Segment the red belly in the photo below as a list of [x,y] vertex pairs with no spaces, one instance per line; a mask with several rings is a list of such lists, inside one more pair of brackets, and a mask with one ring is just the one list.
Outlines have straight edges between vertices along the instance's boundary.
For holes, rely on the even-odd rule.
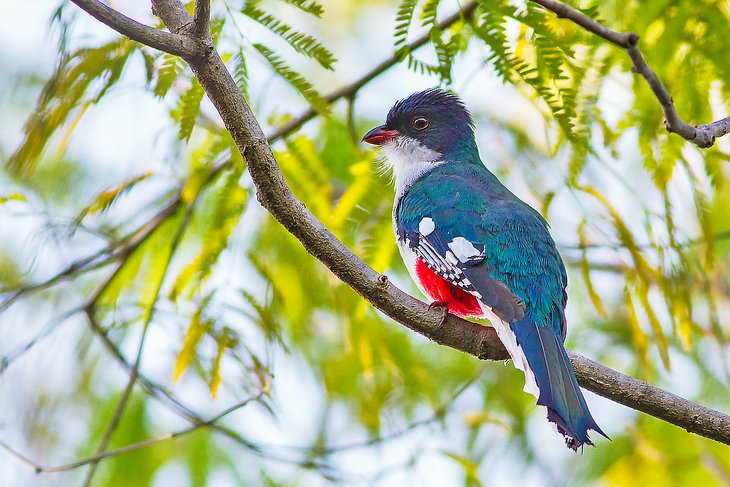
[[476,297],[471,294],[452,284],[435,273],[419,258],[416,259],[415,273],[425,291],[434,301],[444,303],[448,306],[448,311],[460,317],[481,316],[483,312]]

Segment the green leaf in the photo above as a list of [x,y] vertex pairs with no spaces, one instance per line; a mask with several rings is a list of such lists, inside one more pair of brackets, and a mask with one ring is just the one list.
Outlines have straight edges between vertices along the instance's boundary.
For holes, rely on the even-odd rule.
[[298,52],[315,60],[326,69],[332,69],[335,59],[332,53],[313,37],[307,34],[301,32],[286,24],[272,15],[257,8],[259,0],[247,0],[241,12],[258,23],[266,27],[284,40],[294,49]]
[[183,67],[183,63],[180,57],[165,53],[162,56],[162,64],[160,68],[157,72],[157,80],[153,92],[158,98],[162,98],[166,95],[181,72]]
[[422,8],[421,15],[422,26],[426,27],[430,25],[431,26],[435,26],[437,17],[437,10],[441,0],[426,0]]
[[330,111],[328,103],[313,86],[312,84],[301,75],[292,69],[277,55],[269,48],[261,44],[253,44],[254,48],[262,55],[274,70],[278,74],[297,90],[312,106],[315,110],[324,115],[329,115]]
[[249,78],[248,69],[243,49],[239,49],[234,59],[234,67],[232,73],[237,86],[244,96],[248,99],[248,90]]
[[302,11],[320,18],[324,12],[323,7],[319,3],[314,0],[281,0],[286,2],[286,3],[295,7]]
[[43,151],[56,131],[86,105],[98,103],[119,81],[129,58],[139,45],[123,37],[98,47],[79,49],[62,61],[51,78],[44,87],[36,107],[24,126],[24,137],[20,145],[8,160],[8,166],[11,171],[29,174],[34,168]]
[[408,34],[418,0],[402,0],[398,8],[395,20],[396,24],[394,36],[394,43],[397,49],[400,50],[407,48],[407,40]]
[[179,132],[178,136],[182,140],[188,141],[191,135],[197,119],[200,109],[200,104],[205,93],[197,78],[193,76],[190,88],[180,97],[177,113],[177,120],[179,124]]
[[201,320],[202,313],[207,300],[207,298],[204,302],[193,315],[184,338],[182,346],[177,356],[173,373],[173,380],[178,381],[180,377],[189,366],[195,358],[197,347],[204,335],[210,331],[212,326],[212,322]]
[[92,215],[103,212],[112,206],[120,196],[128,192],[141,182],[146,180],[152,176],[152,172],[147,172],[134,177],[96,195],[92,202],[78,213],[74,220],[78,224],[88,215]]

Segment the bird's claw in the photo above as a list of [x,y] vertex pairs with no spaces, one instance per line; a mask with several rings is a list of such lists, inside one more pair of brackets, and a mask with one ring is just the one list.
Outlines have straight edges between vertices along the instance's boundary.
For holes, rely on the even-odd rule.
[[445,301],[433,301],[428,305],[430,310],[431,309],[448,310],[448,303]]

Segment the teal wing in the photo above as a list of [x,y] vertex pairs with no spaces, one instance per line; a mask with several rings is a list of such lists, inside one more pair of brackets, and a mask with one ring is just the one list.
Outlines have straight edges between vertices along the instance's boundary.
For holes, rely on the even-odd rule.
[[476,296],[480,301],[492,309],[495,314],[508,323],[524,317],[524,306],[521,300],[499,279],[490,275],[486,260],[487,234],[482,224],[483,214],[478,194],[471,194],[467,185],[461,183],[459,192],[448,191],[438,186],[453,182],[441,180],[438,184],[429,186],[425,190],[411,192],[404,197],[397,210],[396,216],[398,239],[409,247],[432,271],[453,284]]
[[520,200],[500,200],[492,203],[482,217],[482,227],[485,233],[485,261],[490,277],[504,283],[511,291],[522,299],[527,309],[539,325],[547,325],[564,339],[566,332],[566,324],[564,310],[567,303],[567,277],[564,265],[553,240],[550,235],[547,224],[540,214]]

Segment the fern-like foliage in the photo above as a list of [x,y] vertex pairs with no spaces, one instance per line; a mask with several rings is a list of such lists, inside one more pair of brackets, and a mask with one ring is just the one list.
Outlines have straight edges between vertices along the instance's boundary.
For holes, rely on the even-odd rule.
[[179,125],[179,139],[188,141],[190,137],[200,110],[200,106],[204,93],[203,89],[196,77],[193,77],[191,87],[180,97],[176,114]]
[[130,57],[139,48],[136,44],[125,39],[118,39],[98,47],[80,49],[61,61],[54,75],[44,87],[35,110],[25,123],[23,140],[8,162],[8,167],[15,172],[30,172],[52,136],[62,126],[72,120],[79,110],[82,112],[91,104],[97,103],[119,80]]
[[243,50],[240,48],[234,58],[233,77],[236,84],[246,98],[248,99],[248,89],[249,77],[247,64]]
[[314,0],[283,0],[288,4],[293,6],[297,8],[302,11],[320,18],[324,12],[323,7],[319,3]]
[[334,55],[316,39],[309,35],[299,31],[268,13],[258,8],[259,0],[248,0],[241,11],[245,15],[260,24],[264,26],[279,36],[298,52],[315,60],[326,69],[333,69],[333,65],[335,61]]
[[409,33],[419,2],[418,0],[403,0],[400,4],[396,16],[396,24],[394,36],[394,43],[397,55],[401,61],[405,61],[410,69],[420,74],[439,76],[442,85],[447,85],[451,83],[451,70],[455,56],[462,46],[458,32],[452,35],[450,39],[444,40],[445,33],[436,26],[438,6],[441,0],[427,0],[421,8],[420,21],[421,26],[428,28],[431,42],[437,56],[438,63],[434,65],[416,58],[413,54],[407,42]]
[[147,172],[134,177],[117,185],[112,188],[105,190],[96,195],[92,202],[82,209],[77,215],[74,221],[80,223],[86,216],[104,212],[110,208],[118,199],[122,195],[132,190],[138,184],[146,180],[153,175],[151,172]]
[[397,51],[403,60],[410,51],[407,45],[407,41],[408,35],[418,1],[419,0],[402,0],[396,15],[396,24],[394,36],[394,43]]
[[187,289],[194,290],[199,290],[202,284],[212,273],[221,255],[229,245],[229,241],[247,205],[248,199],[248,192],[238,183],[244,168],[242,164],[235,167],[225,175],[221,184],[211,190],[210,194],[206,195],[200,217],[200,223],[204,228],[206,237],[198,254],[184,267],[175,280],[170,293],[170,299],[174,301]]
[[[489,47],[491,52],[488,59],[502,79],[510,83],[522,82],[532,88],[538,97],[542,99],[568,139],[574,141],[574,123],[576,116],[577,90],[569,73],[576,71],[573,61],[574,56],[570,42],[555,33],[550,26],[551,19],[546,11],[529,3],[524,11],[512,7],[506,0],[482,1],[484,11],[476,28],[476,33]],[[507,37],[507,24],[511,21],[517,21],[525,27],[520,52]]]
[[183,67],[183,61],[177,56],[170,55],[166,53],[162,55],[162,63],[157,72],[157,79],[154,87],[153,92],[157,97],[162,98],[166,95],[181,72]]
[[427,26],[435,26],[437,17],[437,11],[441,0],[426,0],[422,8],[420,17],[421,19],[421,23],[424,27]]
[[278,74],[297,90],[312,106],[316,110],[320,113],[325,114],[329,114],[329,106],[327,100],[314,88],[312,84],[308,81],[300,74],[291,68],[276,54],[269,48],[256,42],[253,46],[266,60],[273,69]]

